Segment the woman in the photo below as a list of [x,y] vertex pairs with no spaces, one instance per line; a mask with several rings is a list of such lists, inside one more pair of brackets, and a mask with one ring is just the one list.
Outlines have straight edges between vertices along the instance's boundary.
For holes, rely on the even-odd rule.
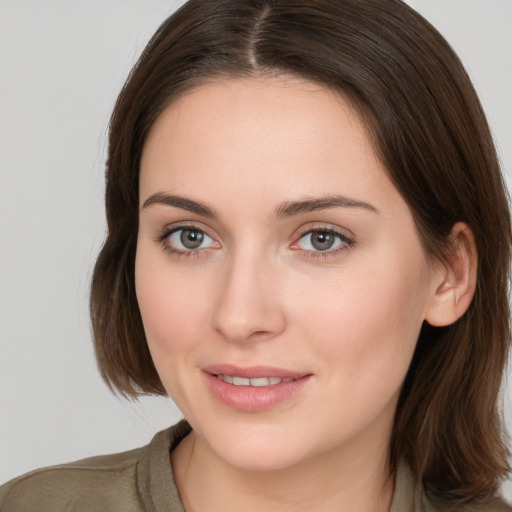
[[497,396],[509,345],[508,272],[510,253],[510,219],[503,183],[486,120],[465,71],[442,37],[416,13],[398,0],[266,1],[192,0],[165,22],[148,45],[121,92],[111,122],[106,199],[109,234],[93,274],[91,310],[98,361],[108,385],[130,396],[144,392],[170,395],[188,420],[156,436],[147,448],[36,472],[6,484],[0,492],[1,510],[386,510],[509,510],[495,494],[508,469],[497,407]]

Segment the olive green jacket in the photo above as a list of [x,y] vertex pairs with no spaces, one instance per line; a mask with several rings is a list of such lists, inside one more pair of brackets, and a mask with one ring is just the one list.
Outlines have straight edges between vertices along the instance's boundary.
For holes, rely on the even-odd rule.
[[[170,462],[169,453],[190,431],[190,426],[183,420],[173,427],[157,434],[148,446],[118,454],[89,458],[73,463],[40,469],[19,477],[0,487],[0,512],[184,512],[174,481]],[[462,512],[485,511],[512,511],[510,507],[499,502],[483,508],[465,507],[461,509],[452,509],[428,499],[414,483],[407,469],[403,466],[398,473],[394,495],[390,512],[427,512],[455,510]]]

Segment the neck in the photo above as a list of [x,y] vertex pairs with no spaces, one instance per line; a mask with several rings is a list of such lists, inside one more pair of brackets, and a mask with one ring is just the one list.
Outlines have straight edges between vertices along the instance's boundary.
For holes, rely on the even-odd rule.
[[389,477],[387,465],[387,443],[370,442],[369,447],[367,438],[362,451],[361,445],[338,449],[319,455],[286,468],[274,471],[250,471],[230,466],[217,456],[193,431],[180,444],[172,454],[172,463],[175,480],[186,512],[228,512],[242,510],[249,512],[265,510],[269,512],[308,512],[312,510],[354,512],[387,512],[390,508],[394,487],[394,477]]

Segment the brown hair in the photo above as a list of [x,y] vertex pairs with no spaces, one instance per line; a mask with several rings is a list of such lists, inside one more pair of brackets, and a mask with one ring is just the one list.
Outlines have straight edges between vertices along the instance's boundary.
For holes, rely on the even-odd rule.
[[164,22],[148,44],[120,94],[111,121],[106,180],[106,204],[108,236],[94,269],[91,296],[91,316],[99,368],[110,387],[132,397],[140,393],[166,394],[149,355],[135,294],[134,268],[138,223],[138,182],[140,157],[147,133],[161,112],[182,92],[216,78],[272,74],[294,74],[337,90],[354,104],[365,121],[377,151],[392,180],[411,209],[427,255],[443,257],[452,225],[461,220],[468,224],[474,235],[480,260],[475,297],[466,315],[446,329],[424,325],[398,404],[389,457],[392,471],[401,459],[407,460],[414,474],[431,494],[456,502],[485,500],[497,492],[499,481],[508,470],[497,398],[510,344],[508,294],[511,229],[507,199],[493,142],[482,108],[466,72],[448,43],[427,21],[399,0],[191,0]]

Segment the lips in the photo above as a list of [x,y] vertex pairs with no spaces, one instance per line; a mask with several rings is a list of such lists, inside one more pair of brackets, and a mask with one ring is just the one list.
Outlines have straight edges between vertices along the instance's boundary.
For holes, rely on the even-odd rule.
[[262,366],[243,368],[231,365],[222,364],[205,367],[203,371],[209,389],[214,398],[231,408],[244,412],[261,412],[274,407],[291,399],[304,388],[311,379],[312,374],[291,371],[274,367]]
[[228,375],[234,377],[253,379],[254,378],[265,378],[296,379],[307,375],[307,372],[298,372],[270,366],[263,366],[263,365],[247,367],[241,367],[229,364],[217,364],[204,367],[202,371],[214,375]]

